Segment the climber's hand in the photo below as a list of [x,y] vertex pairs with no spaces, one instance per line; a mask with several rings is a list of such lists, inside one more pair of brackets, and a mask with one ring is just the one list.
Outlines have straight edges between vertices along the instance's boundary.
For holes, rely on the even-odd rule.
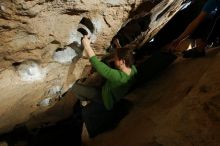
[[84,47],[86,49],[90,47],[90,42],[91,44],[90,40],[87,35],[84,35],[81,41],[82,41],[82,44]]

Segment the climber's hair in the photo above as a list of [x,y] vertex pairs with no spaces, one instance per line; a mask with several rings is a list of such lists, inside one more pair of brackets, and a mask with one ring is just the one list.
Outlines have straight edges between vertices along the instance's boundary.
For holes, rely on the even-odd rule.
[[123,48],[117,48],[115,52],[117,57],[118,57],[119,60],[124,60],[125,61],[125,65],[128,67],[131,67],[133,65],[134,61],[133,54],[133,50],[130,49],[126,47],[121,47]]

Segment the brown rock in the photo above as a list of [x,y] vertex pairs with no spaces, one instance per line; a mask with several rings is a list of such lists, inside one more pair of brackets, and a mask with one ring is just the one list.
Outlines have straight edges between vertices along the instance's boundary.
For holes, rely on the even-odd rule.
[[[58,0],[16,0],[10,1],[0,0],[0,88],[1,92],[0,105],[0,134],[10,130],[18,124],[23,123],[32,117],[32,113],[44,112],[49,107],[38,107],[39,103],[48,98],[57,98],[59,94],[63,94],[69,89],[76,79],[80,78],[85,67],[88,63],[88,60],[80,58],[82,50],[80,48],[80,41],[82,34],[76,30],[82,25],[91,31],[91,40],[97,54],[101,56],[106,53],[105,50],[109,46],[112,39],[120,29],[133,19],[143,17],[142,12],[148,12],[152,14],[151,21],[149,25],[149,29],[141,33],[137,37],[141,44],[147,40],[159,31],[179,9],[183,0],[173,1],[164,0],[159,3],[158,1],[148,1],[149,7],[139,8],[143,1],[125,0]],[[94,30],[91,30],[90,24],[94,25]],[[56,89],[51,93],[51,89]],[[83,19],[89,21],[82,21]],[[70,44],[74,44],[72,47]]]

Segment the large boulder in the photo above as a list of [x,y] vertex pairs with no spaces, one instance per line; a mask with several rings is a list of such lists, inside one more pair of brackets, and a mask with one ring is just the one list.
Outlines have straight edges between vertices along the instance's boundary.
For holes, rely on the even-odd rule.
[[[146,17],[149,22],[144,30],[137,35],[137,39],[132,41],[137,41],[140,45],[147,41],[163,27],[181,7],[184,0],[149,0],[145,1],[137,0],[61,0],[12,0],[10,1],[0,0],[0,89],[1,93],[0,102],[0,134],[12,129],[17,125],[21,125],[38,114],[43,112],[54,105],[54,101],[57,102],[66,91],[74,84],[75,80],[81,77],[85,71],[85,66],[89,63],[88,60],[81,58],[82,52],[81,44],[80,40],[83,35],[78,31],[80,27],[88,32],[91,38],[93,47],[98,55],[102,56],[106,53],[104,49],[108,48],[112,39],[120,29],[133,20]],[[63,114],[56,117],[56,120],[62,119],[71,113],[63,111]],[[61,111],[64,109],[60,108]]]

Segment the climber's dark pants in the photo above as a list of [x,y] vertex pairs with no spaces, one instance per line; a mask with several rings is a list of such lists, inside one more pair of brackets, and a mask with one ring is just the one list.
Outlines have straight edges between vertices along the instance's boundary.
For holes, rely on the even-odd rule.
[[77,82],[72,86],[72,91],[73,91],[76,97],[77,98],[82,101],[86,101],[87,100],[92,101],[98,103],[102,103],[102,101],[101,88],[97,87],[89,86],[81,84]]
[[73,85],[72,90],[77,98],[82,101],[87,100],[91,101],[89,104],[84,107],[81,107],[82,112],[82,116],[83,122],[85,122],[86,127],[90,137],[94,137],[99,134],[106,131],[110,130],[116,127],[120,120],[128,113],[130,106],[131,103],[127,101],[123,100],[119,101],[114,107],[112,110],[107,110],[104,105],[102,101],[101,94],[101,88],[91,87],[93,86],[88,86],[78,83],[77,83]]

